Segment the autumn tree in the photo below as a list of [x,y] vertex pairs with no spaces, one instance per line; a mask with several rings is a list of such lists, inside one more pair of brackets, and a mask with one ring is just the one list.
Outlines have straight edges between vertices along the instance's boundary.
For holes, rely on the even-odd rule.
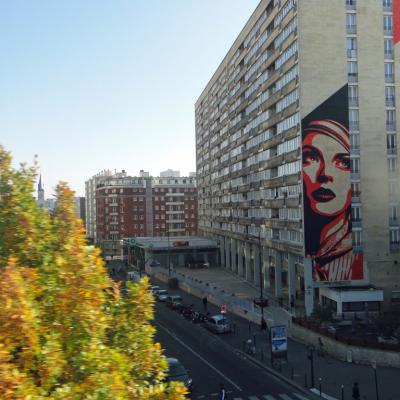
[[6,400],[28,399],[33,400],[50,399],[61,400],[96,399],[141,400],[166,399],[177,400],[184,399],[185,390],[180,383],[164,383],[167,364],[160,345],[154,342],[155,329],[150,323],[153,313],[153,299],[148,289],[148,282],[144,280],[137,284],[127,284],[128,292],[122,297],[118,286],[108,276],[103,262],[97,249],[87,244],[81,221],[75,217],[72,200],[73,192],[63,183],[56,188],[57,206],[52,216],[38,207],[33,196],[33,189],[36,176],[35,167],[22,166],[18,169],[12,168],[10,155],[0,146],[0,398]]

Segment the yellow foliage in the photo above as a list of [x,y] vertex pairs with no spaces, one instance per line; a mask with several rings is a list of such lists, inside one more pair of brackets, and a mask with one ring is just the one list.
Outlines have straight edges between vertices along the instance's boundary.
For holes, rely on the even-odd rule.
[[159,344],[154,343],[154,328],[149,322],[153,314],[153,299],[149,292],[147,280],[137,284],[128,284],[128,294],[122,297],[118,285],[109,279],[103,262],[97,249],[87,244],[81,222],[75,216],[72,200],[73,192],[62,182],[57,189],[57,206],[53,216],[38,208],[32,195],[36,169],[23,166],[17,171],[11,168],[11,158],[0,145],[0,305],[0,400],[40,400],[44,399],[65,400],[94,399],[109,400],[181,400],[185,398],[185,388],[176,383],[164,384],[167,364]]

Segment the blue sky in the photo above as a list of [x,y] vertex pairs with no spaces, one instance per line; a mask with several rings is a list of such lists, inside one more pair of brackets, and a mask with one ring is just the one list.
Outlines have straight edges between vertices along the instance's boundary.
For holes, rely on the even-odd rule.
[[48,197],[59,180],[67,181],[79,195],[84,195],[84,181],[102,169],[124,170],[133,175],[144,169],[154,175],[167,168],[178,169],[184,174],[195,170],[194,103],[260,0],[80,0],[56,1],[2,0],[0,6],[0,141],[13,155],[15,162],[31,162],[37,153]]

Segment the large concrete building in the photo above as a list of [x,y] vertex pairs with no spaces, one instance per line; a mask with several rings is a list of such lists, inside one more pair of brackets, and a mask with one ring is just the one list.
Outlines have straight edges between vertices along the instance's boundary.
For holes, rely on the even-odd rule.
[[349,311],[376,310],[383,295],[388,304],[400,288],[399,176],[396,122],[398,118],[400,63],[400,0],[262,0],[237,38],[200,96],[195,105],[197,172],[199,211],[199,233],[219,240],[222,265],[252,282],[273,288],[277,297],[304,298],[307,312],[311,312],[315,299],[337,303],[341,288],[347,287],[344,307]]
[[96,217],[94,230],[95,234],[95,243],[101,247],[105,256],[115,256],[120,254],[120,242],[122,238],[176,236],[193,236],[197,234],[197,191],[195,178],[185,177],[150,177],[142,171],[139,177],[128,176],[124,171],[107,177],[103,177],[97,184],[95,190],[95,199]]

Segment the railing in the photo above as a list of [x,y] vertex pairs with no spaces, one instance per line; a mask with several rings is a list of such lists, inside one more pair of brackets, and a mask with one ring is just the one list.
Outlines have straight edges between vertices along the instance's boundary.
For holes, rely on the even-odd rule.
[[328,328],[321,327],[320,325],[316,325],[307,319],[303,319],[292,317],[292,323],[303,327],[312,331],[320,334],[342,343],[353,346],[375,349],[391,351],[400,351],[400,344],[396,344],[381,342],[375,339],[369,338],[360,338],[352,336],[347,336],[336,332],[332,332],[328,331]]

